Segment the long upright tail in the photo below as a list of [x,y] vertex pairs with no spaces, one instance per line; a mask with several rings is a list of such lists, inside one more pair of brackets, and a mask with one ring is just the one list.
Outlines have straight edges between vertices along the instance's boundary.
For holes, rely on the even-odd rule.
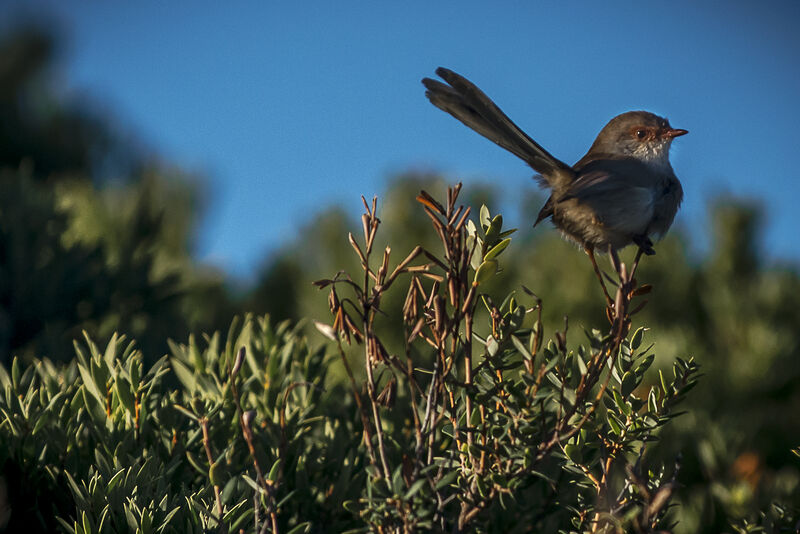
[[553,156],[526,134],[508,118],[492,100],[467,79],[450,70],[440,67],[435,71],[447,84],[428,78],[421,80],[427,89],[426,95],[433,105],[450,114],[470,128],[525,161],[541,175],[541,179],[551,188],[558,190],[566,187],[574,179],[574,171],[567,165]]

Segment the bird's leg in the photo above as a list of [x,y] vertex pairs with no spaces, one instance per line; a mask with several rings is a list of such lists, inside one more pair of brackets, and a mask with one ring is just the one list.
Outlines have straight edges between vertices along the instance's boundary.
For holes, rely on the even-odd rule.
[[585,251],[589,257],[593,267],[595,273],[600,283],[603,292],[607,302],[608,307],[611,308],[613,305],[613,301],[610,296],[607,290],[601,271],[596,262],[594,254],[593,247],[589,246],[585,246]]
[[632,280],[634,276],[639,264],[639,262],[643,254],[647,254],[647,252],[641,247],[639,247],[634,261],[630,272],[630,277]]
[[609,246],[609,256],[613,267],[615,271],[620,278],[620,282],[622,282],[621,271],[621,262],[617,252],[613,247]]

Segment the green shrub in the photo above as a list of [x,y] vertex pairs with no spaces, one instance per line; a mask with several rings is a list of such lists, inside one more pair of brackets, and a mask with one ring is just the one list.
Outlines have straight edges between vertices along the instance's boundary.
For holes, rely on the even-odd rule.
[[[541,300],[526,287],[501,298],[485,289],[502,273],[502,258],[514,230],[503,230],[502,217],[482,208],[477,225],[469,219],[470,210],[457,204],[459,185],[442,204],[424,192],[418,197],[439,241],[438,248],[418,246],[396,264],[389,246],[374,259],[373,245],[380,225],[376,202],[364,203],[363,241],[348,237],[363,270],[316,282],[327,291],[333,322],[315,326],[331,343],[314,349],[302,332],[302,324],[271,324],[268,317],[235,320],[228,332],[171,344],[171,354],[145,371],[142,354],[122,336],[113,336],[103,349],[86,335],[69,365],[37,360],[25,369],[16,358],[8,370],[0,366],[0,467],[8,498],[0,513],[6,530],[88,532],[506,532],[658,532],[672,529],[674,494],[680,479],[680,456],[663,465],[653,453],[661,427],[670,423],[683,396],[696,384],[699,369],[692,359],[675,359],[670,369],[653,369],[653,346],[645,343],[646,329],[631,322],[650,286],[637,283],[638,256],[630,266],[618,263],[607,306],[608,327],[575,333],[568,322],[545,343]],[[796,518],[794,509],[778,504],[755,523],[738,523],[737,530],[778,532]],[[398,292],[406,296],[401,310],[383,309],[383,297]]]
[[[359,480],[359,456],[349,446],[356,431],[347,413],[347,404],[328,400],[338,389],[322,390],[328,364],[324,349],[313,349],[287,322],[273,327],[265,317],[234,323],[224,343],[218,333],[198,343],[192,338],[187,345],[173,345],[173,357],[162,359],[143,375],[140,353],[122,338],[113,337],[103,351],[87,337],[84,345],[76,344],[76,360],[58,368],[45,359],[23,370],[15,359],[10,373],[0,368],[4,397],[0,405],[0,463],[7,487],[28,489],[22,493],[9,492],[11,512],[7,529],[50,532],[60,529],[67,532],[203,532],[223,524],[231,530],[263,523],[270,506],[281,511],[279,523],[284,532],[311,517],[337,531],[352,524],[351,515],[339,507],[327,505],[330,496],[347,495]],[[256,456],[255,463],[242,433],[242,417],[247,418]],[[235,358],[234,346],[240,347],[243,361],[234,382],[230,374]],[[174,372],[184,388],[176,391],[165,386],[166,375]],[[269,484],[269,492],[257,481],[256,462]],[[254,497],[263,494],[263,505],[254,506]]]

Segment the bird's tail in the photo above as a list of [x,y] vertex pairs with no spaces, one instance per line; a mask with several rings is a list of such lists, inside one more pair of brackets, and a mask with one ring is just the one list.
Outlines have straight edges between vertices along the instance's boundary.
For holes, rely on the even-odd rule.
[[557,190],[564,189],[574,179],[574,171],[567,165],[550,154],[512,122],[493,101],[467,79],[450,70],[440,67],[435,71],[447,84],[428,78],[421,80],[427,89],[426,95],[433,105],[450,114],[470,128],[525,161],[540,174],[544,185]]

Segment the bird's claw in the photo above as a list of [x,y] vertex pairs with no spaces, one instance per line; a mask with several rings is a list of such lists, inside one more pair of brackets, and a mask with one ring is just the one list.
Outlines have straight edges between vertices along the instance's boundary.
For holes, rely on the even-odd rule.
[[655,251],[653,247],[653,242],[646,235],[634,237],[633,241],[640,249],[644,254],[650,256],[655,255]]

